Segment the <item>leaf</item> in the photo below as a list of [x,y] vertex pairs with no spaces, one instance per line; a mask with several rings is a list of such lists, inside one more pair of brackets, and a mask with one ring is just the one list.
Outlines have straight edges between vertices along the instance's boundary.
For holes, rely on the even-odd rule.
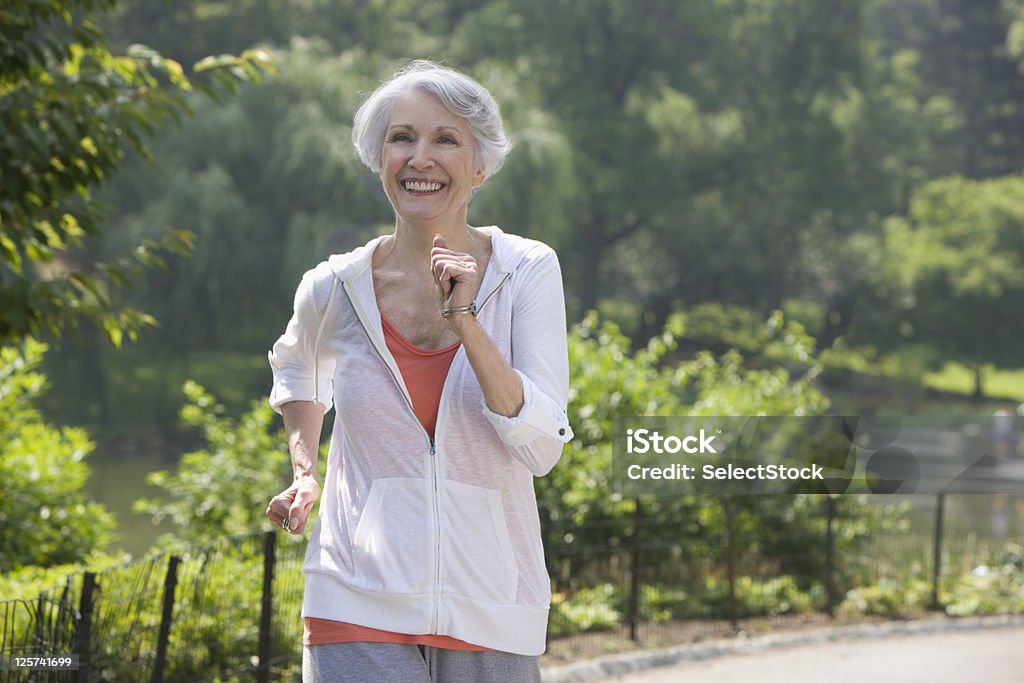
[[21,274],[22,263],[21,256],[16,244],[6,235],[0,234],[0,248],[3,251],[5,260],[10,264],[13,271],[17,274]]
[[102,318],[102,326],[107,335],[108,339],[115,348],[121,348],[123,340],[123,331],[121,325],[115,316],[109,315]]

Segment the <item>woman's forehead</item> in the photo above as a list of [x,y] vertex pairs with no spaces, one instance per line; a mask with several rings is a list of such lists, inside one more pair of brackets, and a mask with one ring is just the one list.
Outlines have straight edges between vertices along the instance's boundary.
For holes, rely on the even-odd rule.
[[469,127],[465,119],[451,112],[434,96],[416,89],[412,89],[396,97],[388,123],[388,128],[401,127],[417,129],[423,128],[430,129],[448,128],[459,131],[467,132]]

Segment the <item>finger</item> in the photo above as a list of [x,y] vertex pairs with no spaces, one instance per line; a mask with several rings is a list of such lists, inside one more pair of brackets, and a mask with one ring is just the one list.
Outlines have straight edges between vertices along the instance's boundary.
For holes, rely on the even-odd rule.
[[440,234],[436,234],[433,241],[433,246],[439,248],[443,249],[447,247],[446,241]]
[[290,526],[288,522],[289,518],[288,510],[281,511],[275,510],[273,511],[269,511],[267,516],[270,523],[276,527],[283,528]]
[[292,508],[289,512],[289,532],[295,534],[301,534],[304,530],[313,504],[312,503]]
[[450,276],[446,276],[445,271],[443,267],[439,267],[439,269],[435,271],[435,281],[439,289],[440,297],[443,302],[445,300],[450,296],[454,286]]
[[441,273],[447,269],[451,273],[470,273],[476,270],[476,261],[471,256],[465,255],[455,255],[451,256],[439,256],[432,259],[432,268],[439,278]]
[[304,530],[309,515],[319,495],[319,485],[312,482],[307,482],[298,486],[295,496],[287,512],[289,521],[289,531],[294,534],[301,534]]
[[434,273],[436,282],[440,285],[444,298],[448,298],[451,294],[454,287],[461,281],[465,281],[469,272],[469,267],[463,262],[458,260],[447,258],[435,260]]
[[289,509],[296,495],[296,491],[290,488],[284,492],[272,498],[266,510],[266,515],[269,521],[275,526],[280,527],[284,526],[283,522],[289,517]]
[[476,269],[474,264],[460,263],[455,263],[447,263],[442,266],[441,274],[439,281],[445,283],[450,283],[453,287],[459,284],[470,283],[476,278]]
[[291,526],[289,520],[288,512],[286,511],[282,513],[275,510],[274,511],[268,510],[267,518],[273,526],[287,530],[289,530]]
[[475,265],[475,259],[468,255],[451,252],[442,253],[438,252],[433,254],[431,258],[431,268],[435,275],[435,277],[439,277],[441,271],[446,267],[452,267],[469,268]]
[[276,524],[280,522],[281,518],[287,514],[287,504],[282,502],[279,497],[275,496],[271,501],[266,510],[266,516],[271,522]]
[[287,513],[289,521],[289,529],[294,533],[301,533],[304,529],[307,518],[314,501],[307,502],[300,497],[292,505]]

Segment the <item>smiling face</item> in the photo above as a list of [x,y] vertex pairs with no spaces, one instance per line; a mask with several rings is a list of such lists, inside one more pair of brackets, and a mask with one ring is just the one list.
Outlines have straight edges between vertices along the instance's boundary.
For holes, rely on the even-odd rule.
[[384,189],[398,217],[406,222],[449,221],[464,224],[467,206],[473,190],[486,178],[476,162],[473,137],[466,120],[450,112],[434,96],[414,88],[399,96],[393,106],[382,151],[380,175]]

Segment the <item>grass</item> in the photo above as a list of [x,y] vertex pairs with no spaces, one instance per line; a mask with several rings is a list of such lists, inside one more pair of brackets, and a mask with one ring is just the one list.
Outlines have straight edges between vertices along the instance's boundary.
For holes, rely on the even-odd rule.
[[974,397],[975,378],[973,369],[958,363],[946,362],[939,371],[932,370],[938,360],[935,350],[922,346],[909,346],[897,352],[879,356],[869,348],[840,348],[823,350],[820,357],[825,368],[822,378],[825,390],[832,403],[831,412],[862,415],[881,414],[988,416],[1004,401],[1008,400],[1016,404],[1024,402],[1024,368],[1004,369],[984,365],[982,377],[984,395],[980,400]]
[[[984,393],[988,397],[996,397],[1020,403],[1024,402],[1024,368],[1012,370],[998,369],[987,365],[983,370],[982,380]],[[974,390],[974,371],[958,363],[946,363],[941,371],[926,373],[922,379],[924,385],[940,391],[971,396]]]

